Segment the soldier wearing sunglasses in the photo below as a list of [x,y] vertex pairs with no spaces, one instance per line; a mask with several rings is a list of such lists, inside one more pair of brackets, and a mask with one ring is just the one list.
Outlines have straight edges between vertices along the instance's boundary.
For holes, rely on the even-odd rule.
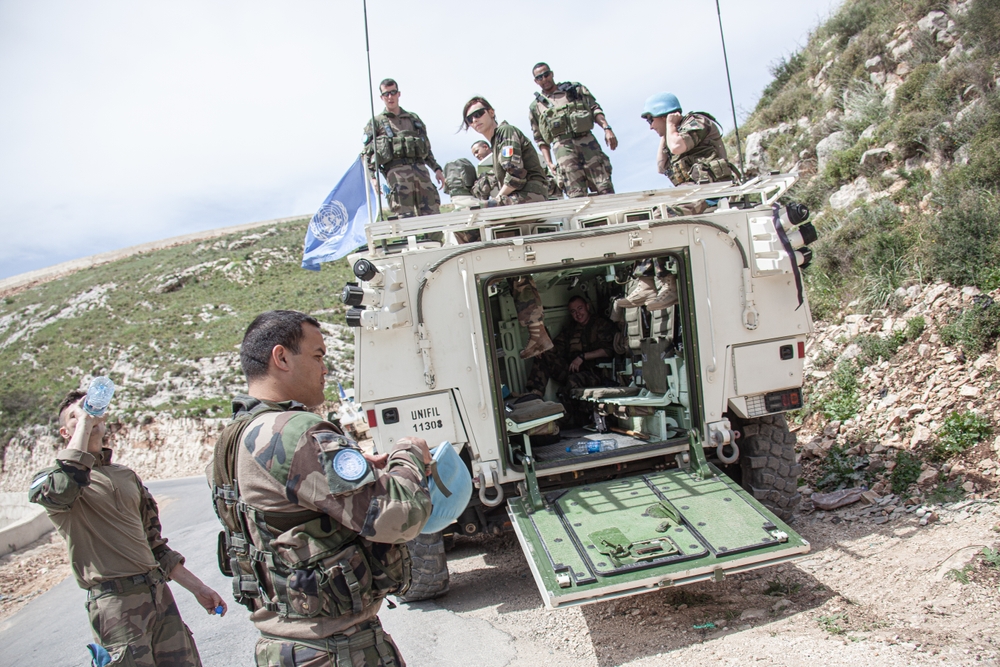
[[390,189],[388,197],[389,206],[393,214],[402,217],[437,214],[440,210],[440,197],[427,172],[429,166],[441,187],[444,182],[444,173],[432,154],[426,127],[418,116],[401,108],[399,102],[401,94],[397,84],[393,79],[385,79],[380,84],[380,93],[386,109],[375,117],[375,133],[370,122],[365,126],[363,150],[370,172],[374,173],[376,155],[379,170],[385,177]]
[[587,88],[578,83],[570,82],[556,83],[551,68],[543,62],[535,65],[532,71],[534,79],[542,91],[535,93],[535,100],[528,106],[533,135],[551,171],[561,177],[561,184],[569,197],[586,197],[588,193],[609,194],[614,192],[612,181],[610,160],[600,147],[592,132],[595,124],[602,128],[606,145],[612,150],[616,149],[618,142],[600,106]]

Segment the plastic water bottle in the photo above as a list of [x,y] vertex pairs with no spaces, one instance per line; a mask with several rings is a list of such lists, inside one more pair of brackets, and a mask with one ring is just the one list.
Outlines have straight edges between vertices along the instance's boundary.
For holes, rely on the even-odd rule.
[[590,454],[613,450],[618,448],[618,444],[616,440],[612,439],[595,440],[587,439],[582,439],[566,447],[566,451],[573,454],[578,455]]
[[348,397],[341,383],[338,382],[338,387],[341,404],[339,412],[339,418],[342,424],[352,424],[358,420],[360,416],[355,405],[353,397]]
[[112,380],[105,376],[100,376],[93,379],[89,386],[87,394],[82,404],[83,409],[93,416],[98,417],[103,415],[106,411],[111,401],[115,390],[115,386]]

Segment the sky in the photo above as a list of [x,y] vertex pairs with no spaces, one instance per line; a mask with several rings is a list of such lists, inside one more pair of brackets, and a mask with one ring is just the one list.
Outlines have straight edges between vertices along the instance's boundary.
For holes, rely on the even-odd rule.
[[[314,212],[357,156],[370,110],[362,0],[263,2],[252,0],[181,0],[142,2],[119,0],[0,0],[0,279],[81,257],[197,231]],[[527,109],[536,89],[530,71],[535,62],[548,61],[557,79],[583,82],[599,100],[621,143],[610,155],[617,192],[666,187],[666,179],[655,170],[656,137],[640,117],[644,100],[656,92],[676,93],[685,109],[710,111],[728,132],[733,126],[714,0],[586,1],[509,0],[501,3],[369,0],[368,9],[372,79],[396,78],[402,107],[422,116],[439,163],[470,156],[469,147],[479,134],[457,131],[466,99],[485,95],[499,116],[530,134]],[[771,77],[769,67],[804,45],[810,32],[838,6],[840,0],[720,0],[738,117],[745,120]]]

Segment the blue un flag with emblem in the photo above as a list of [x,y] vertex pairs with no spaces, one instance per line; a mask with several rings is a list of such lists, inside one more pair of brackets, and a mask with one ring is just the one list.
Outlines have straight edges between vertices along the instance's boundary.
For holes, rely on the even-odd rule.
[[318,272],[321,263],[340,259],[366,243],[365,224],[368,216],[366,202],[366,186],[371,193],[371,187],[367,182],[361,156],[359,156],[331,192],[310,222],[305,236],[302,268]]

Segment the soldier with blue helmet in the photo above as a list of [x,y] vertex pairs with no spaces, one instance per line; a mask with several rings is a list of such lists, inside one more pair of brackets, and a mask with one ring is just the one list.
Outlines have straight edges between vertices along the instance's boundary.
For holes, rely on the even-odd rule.
[[719,124],[715,118],[706,112],[693,112],[683,115],[681,104],[675,95],[666,92],[653,95],[646,100],[642,116],[660,137],[657,164],[659,173],[666,174],[675,185],[733,180],[734,173],[728,159]]

